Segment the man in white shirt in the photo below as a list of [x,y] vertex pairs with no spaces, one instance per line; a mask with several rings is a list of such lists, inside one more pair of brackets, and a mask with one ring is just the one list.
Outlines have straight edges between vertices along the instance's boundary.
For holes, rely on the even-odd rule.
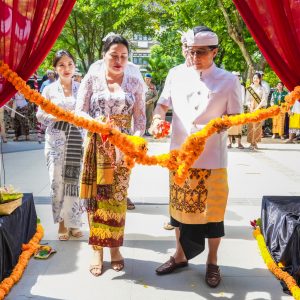
[[[220,270],[217,264],[217,253],[221,238],[224,234],[224,216],[228,194],[227,173],[227,134],[225,130],[212,136],[207,141],[202,155],[195,161],[184,184],[180,186],[173,181],[174,171],[170,175],[170,204],[171,224],[176,227],[176,250],[174,255],[165,263],[155,270],[158,275],[168,274],[179,268],[187,266],[188,260],[203,252],[205,245],[205,238],[208,238],[209,253],[207,258],[206,283],[211,287],[217,287],[221,280]],[[190,134],[199,131],[211,120],[224,115],[239,114],[241,110],[241,90],[239,80],[230,73],[216,67],[213,60],[218,51],[218,37],[212,30],[204,26],[198,26],[186,33],[188,56],[192,63],[192,67],[183,66],[173,69],[169,72],[164,90],[159,100],[154,113],[151,131],[155,134],[169,107],[173,109],[171,144],[171,149],[179,148]]]

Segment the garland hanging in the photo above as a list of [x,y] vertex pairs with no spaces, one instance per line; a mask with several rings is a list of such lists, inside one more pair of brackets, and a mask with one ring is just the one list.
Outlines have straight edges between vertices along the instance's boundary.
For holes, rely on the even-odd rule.
[[266,109],[261,109],[251,113],[240,114],[233,116],[226,116],[212,120],[200,131],[189,136],[182,145],[180,149],[170,151],[170,153],[153,156],[147,155],[147,141],[141,137],[126,135],[115,129],[108,123],[101,123],[95,120],[90,120],[77,116],[72,112],[66,111],[42,96],[36,91],[27,86],[25,81],[9,68],[9,66],[0,61],[0,72],[4,78],[14,85],[15,88],[23,94],[25,98],[39,106],[46,112],[61,120],[74,124],[75,126],[82,127],[91,132],[102,134],[107,136],[109,140],[125,154],[125,160],[129,168],[132,168],[136,162],[145,165],[159,165],[168,169],[177,171],[174,179],[177,184],[182,184],[187,176],[189,170],[195,161],[203,152],[206,141],[210,136],[226,127],[258,122],[276,116],[281,112],[287,112],[296,100],[300,99],[300,86],[298,86],[290,94],[285,97],[285,102],[279,106],[275,105]]
[[30,258],[39,247],[39,243],[42,238],[44,234],[44,232],[43,228],[41,224],[37,224],[37,229],[35,234],[29,242],[28,244],[23,244],[22,247],[22,252],[20,256],[17,264],[14,268],[10,276],[4,279],[0,284],[0,300],[4,299],[14,285],[14,284],[18,282],[22,276],[24,271],[27,266],[30,259]]
[[295,280],[290,274],[282,270],[275,262],[270,254],[265,242],[263,235],[261,234],[260,227],[258,226],[254,229],[253,234],[254,238],[256,239],[263,259],[269,270],[280,280],[284,281],[295,300],[300,300],[300,289]]

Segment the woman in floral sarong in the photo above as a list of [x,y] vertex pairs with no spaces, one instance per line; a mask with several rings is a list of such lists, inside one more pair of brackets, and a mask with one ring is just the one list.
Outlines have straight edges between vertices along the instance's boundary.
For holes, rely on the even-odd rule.
[[[258,73],[254,73],[252,84],[247,88],[246,99],[246,103],[249,107],[250,112],[253,112],[257,110],[266,106],[267,104],[267,94],[264,88],[261,83],[263,77]],[[250,144],[249,149],[253,150],[258,148],[257,143],[261,141],[262,131],[262,122],[258,122],[256,123],[249,123],[248,126],[247,142],[251,143]]]
[[[68,241],[71,235],[79,239],[82,235],[80,228],[82,224],[81,219],[82,211],[81,202],[79,198],[79,182],[82,154],[82,139],[81,130],[74,126],[66,122],[60,121],[51,115],[39,108],[36,115],[39,122],[46,126],[45,139],[45,153],[50,180],[51,196],[52,208],[54,223],[59,223],[58,235],[59,241]],[[42,95],[67,111],[74,111],[79,84],[72,79],[75,69],[75,62],[73,57],[67,50],[59,50],[55,55],[53,61],[53,65],[59,76],[58,80],[46,86],[43,90]]]
[[[103,263],[103,247],[110,247],[111,265],[114,270],[119,271],[124,268],[124,261],[119,248],[123,243],[125,221],[127,206],[127,192],[129,181],[130,171],[125,165],[122,153],[109,142],[106,137],[88,132],[85,142],[85,148],[83,168],[81,179],[81,188],[80,195],[85,201],[89,219],[90,231],[89,244],[93,246],[94,254],[90,267],[90,272],[95,276],[101,275]],[[78,95],[78,102],[76,106],[76,113],[89,119],[96,119],[100,122],[109,122],[125,134],[143,135],[145,128],[146,119],[145,114],[144,87],[143,78],[135,65],[128,63],[128,55],[129,49],[127,40],[121,36],[113,34],[106,38],[104,46],[103,61],[98,61],[92,65],[81,83]],[[133,127],[131,123],[133,119]]]

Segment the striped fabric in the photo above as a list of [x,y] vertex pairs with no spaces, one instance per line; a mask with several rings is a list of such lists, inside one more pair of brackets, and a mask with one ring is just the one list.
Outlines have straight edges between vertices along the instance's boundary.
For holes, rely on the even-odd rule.
[[65,132],[66,136],[66,140],[67,144],[64,158],[63,177],[65,185],[64,192],[65,196],[75,197],[79,197],[79,180],[81,167],[82,151],[82,137],[80,132],[78,128],[66,122],[61,121],[55,123],[54,128]]

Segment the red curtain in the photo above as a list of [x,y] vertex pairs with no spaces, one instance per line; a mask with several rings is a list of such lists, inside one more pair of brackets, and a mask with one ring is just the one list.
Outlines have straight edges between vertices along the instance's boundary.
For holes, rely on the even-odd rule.
[[295,86],[300,85],[300,0],[233,0],[236,6],[257,44],[259,48],[271,67],[289,90],[293,90]]
[[[76,0],[0,0],[0,59],[6,63],[26,81],[31,76],[45,58],[56,40],[62,29],[74,5]],[[12,85],[4,80],[0,73],[0,107],[13,96],[16,91]]]

